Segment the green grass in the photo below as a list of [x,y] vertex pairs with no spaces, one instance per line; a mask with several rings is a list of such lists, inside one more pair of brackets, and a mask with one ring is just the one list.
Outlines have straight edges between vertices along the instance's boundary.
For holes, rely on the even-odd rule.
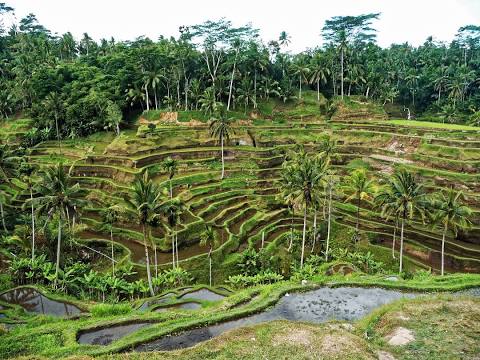
[[415,127],[419,127],[439,129],[454,130],[461,130],[476,131],[480,132],[480,128],[472,126],[455,124],[445,123],[441,123],[425,121],[409,120],[395,119],[393,120],[389,120],[388,123],[391,124],[404,126]]

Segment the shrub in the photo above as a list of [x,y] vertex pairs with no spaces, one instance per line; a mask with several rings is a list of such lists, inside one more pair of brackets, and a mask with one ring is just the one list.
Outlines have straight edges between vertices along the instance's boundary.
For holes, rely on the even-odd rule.
[[252,276],[244,275],[240,275],[230,276],[226,282],[230,285],[235,288],[245,287],[263,284],[269,284],[277,282],[283,280],[284,278],[283,276],[274,272],[270,271],[266,271]]
[[126,303],[122,304],[98,304],[92,307],[91,314],[95,317],[100,317],[115,316],[129,314],[132,310],[130,304]]

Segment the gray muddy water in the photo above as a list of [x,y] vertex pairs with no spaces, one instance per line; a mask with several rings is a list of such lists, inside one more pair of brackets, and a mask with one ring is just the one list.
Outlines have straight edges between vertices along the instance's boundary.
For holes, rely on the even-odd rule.
[[28,312],[47,315],[62,316],[69,316],[78,314],[82,312],[78,307],[67,302],[53,300],[45,296],[33,288],[27,287],[20,288],[14,289],[0,295],[0,299],[8,303],[21,306]]
[[148,343],[142,344],[136,347],[134,351],[166,351],[189,347],[217,336],[226,331],[248,325],[277,320],[306,321],[304,322],[321,323],[333,319],[350,321],[358,319],[368,314],[376,308],[402,298],[414,298],[416,294],[376,288],[366,288],[344,287],[342,288],[324,288],[304,293],[297,293],[282,297],[278,303],[269,310],[240,319],[225,322],[207,327],[194,329],[180,333],[176,335],[166,336]]

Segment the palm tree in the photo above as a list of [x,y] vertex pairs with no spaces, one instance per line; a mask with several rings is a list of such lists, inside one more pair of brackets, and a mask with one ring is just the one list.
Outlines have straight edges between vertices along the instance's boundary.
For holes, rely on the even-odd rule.
[[298,208],[303,208],[304,213],[301,260],[301,267],[303,267],[304,254],[305,248],[307,217],[308,210],[316,196],[320,193],[322,185],[322,180],[326,170],[327,164],[323,157],[313,156],[307,155],[302,149],[298,155],[284,165],[281,181],[284,189],[288,192],[292,202]]
[[444,276],[444,262],[445,238],[448,231],[451,230],[455,236],[458,234],[459,230],[463,230],[469,227],[471,223],[469,219],[473,210],[463,203],[464,199],[464,194],[460,191],[454,191],[452,187],[449,191],[443,191],[434,202],[434,207],[435,211],[434,216],[434,222],[443,225],[441,253],[441,275]]
[[332,205],[332,198],[334,190],[334,188],[337,184],[338,180],[333,171],[332,171],[327,174],[325,182],[326,184],[326,192],[328,192],[328,209],[327,232],[326,244],[325,255],[325,261],[328,261],[329,246],[331,231],[331,227]]
[[171,230],[172,244],[172,266],[174,269],[179,262],[178,249],[178,233],[177,228],[180,221],[180,217],[182,213],[186,210],[186,205],[179,197],[171,199],[162,205],[162,213],[166,216]]
[[393,217],[399,219],[401,223],[400,246],[400,257],[399,272],[403,272],[403,254],[404,232],[404,227],[406,222],[418,214],[424,219],[426,208],[427,210],[427,199],[421,184],[418,184],[413,174],[402,168],[394,173],[388,185],[388,191],[391,193],[387,196],[392,198],[383,205],[382,212],[387,219]]
[[114,249],[113,232],[113,228],[114,224],[118,221],[121,211],[120,207],[117,205],[109,205],[101,210],[101,214],[103,226],[110,234],[111,250],[112,272],[112,276],[115,276],[115,262]]
[[204,93],[200,96],[199,103],[201,104],[201,108],[207,115],[211,115],[218,111],[220,106],[222,104],[216,101],[215,93],[214,88],[210,87],[206,89],[205,89]]
[[317,87],[317,101],[320,101],[320,84],[326,84],[327,82],[327,78],[330,74],[330,70],[322,63],[320,58],[318,56],[315,61],[311,66],[312,70],[312,73],[310,78],[310,82],[311,84],[316,83]]
[[227,118],[226,113],[221,111],[217,118],[212,118],[209,126],[210,136],[217,139],[221,145],[221,155],[222,167],[221,178],[223,181],[225,175],[224,154],[224,140],[229,141],[230,137],[234,132],[231,123],[231,119]]
[[146,172],[135,181],[129,195],[125,200],[127,206],[127,210],[135,216],[142,227],[142,231],[144,240],[144,245],[146,260],[147,279],[151,295],[154,296],[154,291],[152,281],[149,256],[148,243],[148,225],[158,217],[160,213],[161,199],[162,194],[158,185],[154,184],[148,175],[148,172]]
[[170,199],[174,198],[173,197],[172,179],[174,177],[178,167],[178,161],[170,157],[166,157],[163,161],[161,165],[163,170],[167,172],[169,177],[169,185]]
[[375,188],[374,181],[368,178],[366,170],[362,168],[353,171],[351,175],[347,177],[344,185],[343,189],[345,193],[350,194],[345,201],[350,201],[355,199],[357,204],[356,222],[355,233],[355,243],[358,236],[359,230],[360,205],[362,201],[367,201],[371,199],[371,195],[375,192]]
[[7,233],[7,229],[5,220],[4,205],[8,203],[10,198],[8,194],[5,191],[1,190],[0,191],[0,215],[2,223],[3,230]]
[[245,116],[247,113],[247,108],[251,102],[256,108],[255,92],[252,88],[252,85],[249,79],[247,78],[246,78],[242,81],[241,86],[238,90],[239,95],[238,98],[239,101],[243,101],[244,105],[244,110]]
[[61,147],[59,127],[59,119],[60,113],[62,110],[63,104],[59,95],[57,92],[52,92],[47,95],[45,99],[44,104],[46,108],[53,112],[54,116],[56,130],[57,140],[58,146],[61,153]]
[[211,258],[212,252],[214,247],[218,245],[218,240],[216,236],[216,234],[212,227],[210,225],[206,225],[205,230],[201,235],[200,245],[203,246],[209,246],[208,259],[209,257],[209,285],[212,286],[212,256]]
[[68,224],[70,220],[69,215],[86,204],[85,198],[86,192],[82,189],[78,183],[72,184],[73,180],[65,170],[63,165],[60,163],[55,166],[45,169],[41,174],[41,179],[38,184],[38,191],[40,195],[33,200],[36,206],[38,213],[47,215],[49,220],[56,214],[58,218],[58,230],[56,258],[55,287],[57,283],[60,266],[62,239],[62,225],[65,220]]
[[302,97],[302,83],[307,82],[308,82],[307,77],[307,76],[310,72],[310,69],[308,65],[302,59],[296,63],[292,65],[292,70],[294,75],[298,76],[299,82],[299,99],[303,98]]
[[[31,215],[32,237],[32,260],[36,259],[35,258],[35,214],[33,200],[33,190],[35,186],[35,184],[33,181],[32,173],[28,176],[25,176],[24,179],[25,184],[26,184],[30,194],[30,201],[29,199],[30,205]],[[26,205],[28,205],[28,201],[23,204],[22,208],[25,208]]]
[[394,226],[392,246],[392,258],[395,259],[395,253],[396,233],[398,225],[398,214],[396,213],[397,199],[396,195],[393,193],[391,185],[388,187],[384,188],[376,195],[375,199],[375,203],[377,207],[381,209],[381,217],[386,219],[388,221],[392,217],[394,217]]
[[148,72],[147,84],[145,86],[151,85],[149,86],[151,86],[154,93],[155,105],[155,109],[158,110],[158,109],[157,88],[161,81],[161,76],[162,76],[159,71],[155,70]]
[[8,183],[10,178],[16,174],[17,165],[20,160],[21,159],[17,156],[15,154],[12,147],[6,144],[2,144],[0,147],[0,183],[4,182]]

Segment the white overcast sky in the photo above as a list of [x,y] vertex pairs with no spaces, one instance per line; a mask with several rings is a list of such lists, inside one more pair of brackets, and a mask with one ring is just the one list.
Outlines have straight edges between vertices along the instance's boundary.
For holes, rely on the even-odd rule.
[[460,26],[471,24],[480,25],[480,0],[287,0],[166,0],[11,0],[2,0],[15,9],[17,20],[31,12],[36,15],[40,23],[52,31],[60,34],[69,31],[78,39],[85,32],[97,40],[103,37],[121,40],[132,40],[139,36],[144,35],[156,40],[159,35],[178,37],[178,26],[183,25],[191,25],[224,17],[231,20],[235,25],[242,25],[249,22],[261,30],[260,35],[265,42],[278,38],[279,33],[284,29],[291,37],[290,51],[296,52],[321,44],[320,32],[325,20],[333,16],[342,15],[356,15],[372,12],[382,12],[380,20],[375,23],[378,33],[378,42],[380,46],[388,46],[392,43],[402,43],[406,41],[414,45],[420,45],[430,34],[438,41],[451,41]]

